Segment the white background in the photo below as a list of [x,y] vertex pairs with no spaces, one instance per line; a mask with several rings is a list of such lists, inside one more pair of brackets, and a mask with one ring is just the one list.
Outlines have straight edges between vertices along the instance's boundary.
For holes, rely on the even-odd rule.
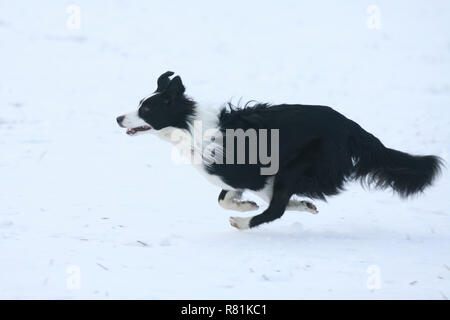
[[[217,108],[228,99],[256,99],[264,102],[330,105],[380,138],[387,146],[416,154],[436,154],[450,161],[450,1],[289,1],[255,2],[227,1],[12,1],[0,0],[0,298],[192,298],[249,299],[354,298],[361,299],[400,298],[443,299],[450,296],[450,184],[447,170],[426,194],[404,202],[387,191],[364,191],[358,184],[349,184],[346,192],[324,203],[317,201],[318,216],[288,211],[281,220],[243,233],[229,226],[228,217],[237,213],[224,211],[217,204],[218,188],[211,185],[189,166],[175,166],[171,161],[171,146],[150,135],[131,138],[116,124],[114,117],[137,108],[138,101],[156,88],[156,77],[170,69],[181,75],[189,95],[200,101],[212,102]],[[375,3],[380,10],[381,29],[369,29],[367,7]],[[80,30],[67,28],[70,4],[80,6]]]

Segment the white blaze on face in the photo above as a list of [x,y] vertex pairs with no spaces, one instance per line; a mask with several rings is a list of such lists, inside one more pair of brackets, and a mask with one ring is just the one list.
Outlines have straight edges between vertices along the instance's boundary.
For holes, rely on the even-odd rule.
[[142,126],[149,125],[141,118],[140,118],[137,111],[133,111],[124,115],[124,118],[122,122],[121,123],[124,127],[130,129]]
[[128,129],[126,134],[133,135],[149,132],[151,128],[151,126],[145,122],[142,118],[139,117],[138,111],[133,111],[122,116],[124,117],[120,124],[124,127]]

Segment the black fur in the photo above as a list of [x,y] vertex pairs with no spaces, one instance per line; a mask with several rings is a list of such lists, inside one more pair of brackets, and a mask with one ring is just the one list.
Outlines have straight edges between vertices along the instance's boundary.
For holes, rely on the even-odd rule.
[[225,197],[228,191],[226,190],[222,190],[219,195],[218,198],[218,202],[219,202],[225,199]]
[[[251,107],[222,109],[219,119],[222,131],[240,128],[246,130],[250,128],[280,129],[280,167],[277,176],[284,180],[289,193],[325,200],[326,196],[336,195],[343,190],[346,181],[358,179],[365,184],[384,189],[390,187],[402,197],[406,197],[421,192],[433,182],[442,165],[440,158],[433,156],[414,156],[385,147],[379,140],[355,123],[329,107],[304,105],[277,105],[257,104]],[[212,164],[208,169],[210,173],[220,176],[228,185],[238,189],[258,190],[264,187],[267,177],[260,175],[260,163],[254,165],[246,164],[242,165]]]
[[359,179],[364,184],[372,185],[378,188],[384,189],[390,187],[402,197],[406,197],[423,192],[426,187],[430,186],[441,169],[443,162],[439,157],[433,156],[416,156],[385,147],[378,139],[355,123],[355,132],[352,137],[351,150],[352,154],[356,161],[354,168],[354,178]]
[[157,83],[157,88],[156,92],[162,92],[167,88],[169,83],[170,83],[170,76],[174,75],[174,72],[170,71],[167,71],[158,78]]
[[[325,200],[327,196],[336,195],[344,189],[345,182],[352,180],[360,180],[363,184],[383,189],[390,187],[402,197],[406,197],[422,192],[426,187],[430,186],[442,167],[442,160],[435,156],[414,156],[395,150],[387,148],[376,138],[358,125],[332,109],[324,106],[294,105],[276,105],[258,104],[252,107],[223,109],[220,114],[220,125],[222,130],[241,128],[245,130],[251,128],[280,129],[280,168],[275,177],[272,199],[268,207],[263,213],[252,218],[250,222],[250,228],[276,219],[282,216],[291,196],[296,195]],[[262,165],[259,163],[254,165],[247,164],[241,165],[213,164],[208,169],[210,174],[218,175],[229,185],[238,189],[258,190],[264,187],[268,176],[261,176],[259,170]]]
[[139,110],[138,111],[139,117],[146,121],[154,129],[159,130],[169,126],[187,130],[190,117],[192,117],[195,112],[195,102],[188,98],[184,95],[185,89],[180,77],[176,76],[171,81],[168,77],[174,73],[169,71],[159,77],[158,82],[158,87],[155,95],[141,101]]

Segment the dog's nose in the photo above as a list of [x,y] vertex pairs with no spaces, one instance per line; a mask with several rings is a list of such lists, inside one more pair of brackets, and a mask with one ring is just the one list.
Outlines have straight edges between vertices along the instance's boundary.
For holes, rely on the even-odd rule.
[[120,126],[122,126],[122,124],[121,124],[125,117],[126,116],[120,116],[116,118],[117,122],[119,125]]

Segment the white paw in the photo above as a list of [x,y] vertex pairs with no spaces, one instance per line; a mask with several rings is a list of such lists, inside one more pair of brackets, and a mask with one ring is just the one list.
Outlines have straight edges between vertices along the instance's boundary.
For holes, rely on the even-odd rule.
[[219,205],[225,209],[230,210],[236,211],[243,212],[258,210],[260,208],[259,207],[255,202],[251,201],[241,201],[237,200],[227,201],[221,200],[220,202],[219,200]]
[[249,228],[249,224],[252,217],[245,218],[241,217],[230,217],[229,221],[232,226],[240,230],[250,229]]
[[301,201],[302,205],[304,206],[304,210],[313,214],[317,214],[319,212],[316,206],[310,202],[308,201]]
[[255,202],[251,201],[243,201],[239,202],[235,202],[235,210],[243,212],[259,210],[259,207]]

